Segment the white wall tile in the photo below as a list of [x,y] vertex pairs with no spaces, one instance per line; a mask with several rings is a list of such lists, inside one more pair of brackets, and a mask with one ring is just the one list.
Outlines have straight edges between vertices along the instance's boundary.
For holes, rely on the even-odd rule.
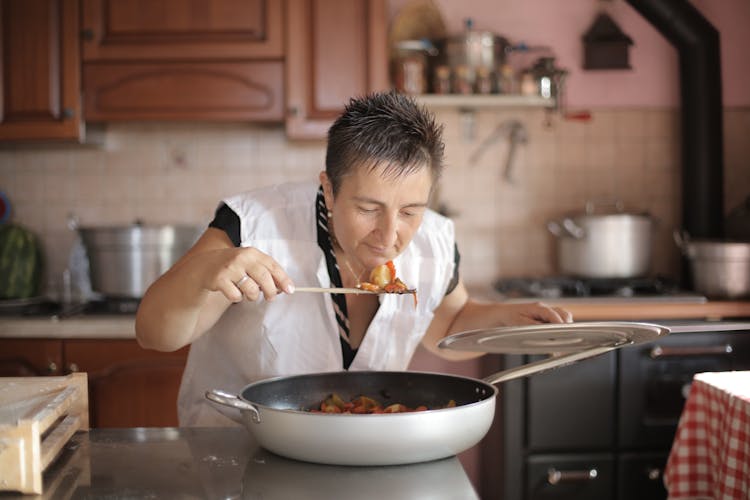
[[[680,199],[679,118],[676,110],[593,110],[591,121],[567,121],[553,115],[549,124],[544,110],[482,110],[474,113],[475,136],[466,138],[462,115],[455,109],[436,110],[437,120],[445,125],[446,167],[439,191],[439,200],[456,213],[454,219],[463,259],[462,270],[465,281],[488,281],[499,276],[542,275],[554,273],[555,239],[546,231],[546,222],[582,208],[587,199],[619,198],[630,208],[648,210],[660,220],[653,272],[668,275],[679,272],[679,258],[671,242],[671,230],[680,224]],[[0,151],[0,187],[10,196],[18,220],[42,234],[45,245],[56,250],[49,263],[53,277],[65,264],[73,235],[66,229],[67,213],[75,213],[86,225],[128,223],[138,217],[150,223],[207,223],[221,198],[249,189],[291,180],[314,179],[324,167],[325,142],[288,141],[281,126],[237,124],[159,123],[137,124],[118,123],[107,125],[103,147],[23,149]],[[747,139],[750,110],[736,109],[725,112],[725,182],[727,210],[750,194],[750,143]],[[508,184],[502,177],[509,146],[507,136],[499,136],[473,165],[468,158],[499,124],[512,119],[521,120],[530,138],[516,153],[515,184]]]

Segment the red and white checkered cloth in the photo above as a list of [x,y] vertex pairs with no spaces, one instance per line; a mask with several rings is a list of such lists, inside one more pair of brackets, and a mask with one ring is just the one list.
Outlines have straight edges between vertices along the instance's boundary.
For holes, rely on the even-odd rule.
[[664,480],[670,499],[750,499],[750,371],[729,372],[703,373],[695,375],[679,424],[665,471]]

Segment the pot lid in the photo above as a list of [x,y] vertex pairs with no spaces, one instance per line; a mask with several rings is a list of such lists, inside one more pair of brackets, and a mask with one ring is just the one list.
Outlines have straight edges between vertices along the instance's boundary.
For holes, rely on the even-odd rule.
[[605,350],[652,341],[668,334],[669,328],[655,324],[632,322],[579,322],[575,323],[555,323],[489,328],[462,332],[446,337],[438,344],[440,348],[467,351],[501,354],[525,354],[530,355],[572,353]]

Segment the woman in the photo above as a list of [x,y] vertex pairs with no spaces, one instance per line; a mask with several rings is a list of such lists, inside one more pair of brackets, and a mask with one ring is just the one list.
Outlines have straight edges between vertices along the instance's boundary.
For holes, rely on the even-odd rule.
[[[192,344],[179,395],[180,425],[222,425],[230,422],[203,398],[206,389],[219,388],[238,392],[251,381],[276,376],[347,369],[405,370],[418,344],[447,359],[467,359],[477,354],[443,352],[436,347],[440,339],[455,332],[492,326],[572,321],[569,312],[539,304],[481,304],[470,300],[458,273],[459,259],[452,222],[428,209],[429,200],[443,167],[442,131],[430,114],[403,95],[383,92],[352,100],[329,130],[325,171],[319,174],[319,183],[279,185],[225,199],[209,228],[187,254],[149,288],[141,301],[136,320],[136,336],[143,347],[168,351]],[[390,295],[294,293],[295,285],[319,287],[356,287],[367,280],[371,269],[393,260],[398,277],[419,294],[416,306],[410,295]]]

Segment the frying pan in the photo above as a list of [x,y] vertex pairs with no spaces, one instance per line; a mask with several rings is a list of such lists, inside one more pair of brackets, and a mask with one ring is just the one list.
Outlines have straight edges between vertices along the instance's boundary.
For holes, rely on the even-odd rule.
[[[394,371],[345,371],[307,374],[266,379],[247,385],[238,396],[214,389],[205,394],[213,402],[240,410],[242,421],[263,448],[285,457],[317,463],[344,465],[393,465],[428,461],[455,455],[477,444],[488,431],[494,418],[498,390],[494,384],[530,375],[605,353],[622,346],[649,341],[669,333],[669,328],[645,323],[602,322],[499,328],[466,332],[448,337],[441,342],[441,348],[509,353],[555,353],[548,358],[500,372],[480,380],[461,376],[424,372]],[[328,414],[312,413],[304,410],[316,407],[332,393],[336,393],[346,401],[362,394],[376,398],[386,405],[398,402],[410,407],[425,405],[433,409],[420,412],[385,414]],[[456,403],[455,407],[443,408],[452,398]]]

